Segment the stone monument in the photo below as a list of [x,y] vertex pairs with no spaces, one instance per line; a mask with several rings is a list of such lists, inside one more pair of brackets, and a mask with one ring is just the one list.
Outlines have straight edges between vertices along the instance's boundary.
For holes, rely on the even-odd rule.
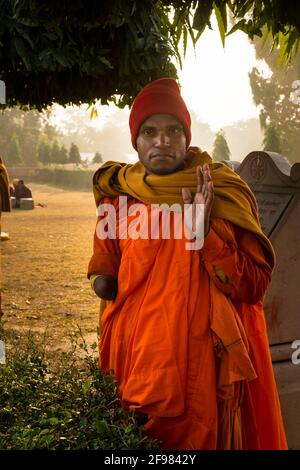
[[261,223],[264,233],[270,238],[276,253],[276,265],[271,283],[264,301],[264,305],[274,371],[279,391],[289,448],[294,449],[300,449],[300,303],[300,163],[295,163],[292,167],[284,157],[277,153],[260,151],[254,151],[247,155],[236,171],[249,185],[254,193],[258,203]]

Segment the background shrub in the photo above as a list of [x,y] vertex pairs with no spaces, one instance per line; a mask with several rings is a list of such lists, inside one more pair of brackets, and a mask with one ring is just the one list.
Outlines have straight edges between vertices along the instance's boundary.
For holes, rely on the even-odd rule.
[[41,168],[35,170],[34,174],[31,176],[30,181],[49,185],[59,187],[65,189],[75,190],[82,191],[92,191],[92,181],[95,170],[81,169],[75,169],[71,170],[60,168]]
[[[69,352],[57,352],[51,361],[47,360],[44,344],[31,334],[21,337],[12,332],[7,332],[1,327],[0,338],[5,341],[7,348],[7,361],[5,365],[0,365],[0,449],[15,449],[74,450],[87,449],[158,449],[157,442],[152,441],[145,436],[143,427],[138,424],[136,415],[121,408],[116,384],[111,375],[104,375],[98,365],[98,359],[89,352],[80,331]],[[96,343],[91,347],[96,350]]]

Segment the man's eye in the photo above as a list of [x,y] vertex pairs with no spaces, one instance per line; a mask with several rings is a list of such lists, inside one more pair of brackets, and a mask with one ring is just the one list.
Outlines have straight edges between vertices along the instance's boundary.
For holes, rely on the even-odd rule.
[[148,136],[153,134],[153,129],[151,128],[145,128],[143,131],[144,134]]
[[175,134],[179,134],[183,131],[182,130],[181,128],[176,126],[177,127],[172,127],[170,130],[171,133]]

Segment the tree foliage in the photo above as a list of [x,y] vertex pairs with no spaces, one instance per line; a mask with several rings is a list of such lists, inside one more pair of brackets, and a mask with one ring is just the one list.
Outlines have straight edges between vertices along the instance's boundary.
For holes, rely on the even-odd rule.
[[70,147],[69,154],[68,162],[77,164],[81,163],[81,158],[78,146],[76,144],[72,143]]
[[[50,152],[48,156],[44,162],[44,164],[50,164],[48,163],[55,164],[64,164],[68,163],[68,152],[65,146],[60,147],[58,141],[57,143],[57,139],[52,142],[52,146],[50,143]],[[80,163],[80,153],[79,156],[79,161],[76,163]],[[74,151],[72,148],[72,152]],[[78,158],[76,154],[76,157]]]
[[25,112],[19,109],[7,109],[0,113],[0,149],[4,159],[10,165],[18,164],[11,159],[11,141],[10,136],[15,135],[18,142],[18,147],[20,155],[18,162],[27,165],[34,165],[36,162],[37,154],[36,150],[38,137],[42,128],[42,120],[40,114],[36,111]]
[[[59,137],[58,131],[47,123],[47,118],[46,113],[40,113],[35,110],[25,112],[17,107],[12,109],[6,109],[0,113],[0,144],[1,154],[5,162],[9,165],[21,164],[27,166],[35,166],[40,161],[47,163],[51,162],[50,154],[52,143],[56,141]],[[12,151],[12,136],[16,135],[14,146],[18,146],[19,157],[16,161],[12,154],[17,152]],[[49,147],[48,154],[44,147],[45,140]]]
[[49,163],[50,162],[51,154],[51,145],[47,138],[43,137],[45,138],[40,139],[37,150],[38,156],[38,161],[43,164],[45,165]]
[[[224,45],[226,36],[238,30],[244,31],[249,37],[268,35],[273,39],[274,45],[279,47],[281,58],[290,59],[295,55],[299,47],[300,21],[300,2],[296,0],[200,0],[196,1],[176,0],[114,0],[100,2],[96,0],[76,0],[69,2],[58,0],[43,2],[36,0],[0,0],[0,79],[5,81],[7,88],[7,106],[22,104],[41,109],[55,102],[65,105],[86,102],[92,103],[98,97],[104,104],[110,101],[116,102],[121,108],[131,103],[134,96],[148,81],[164,76],[176,76],[176,69],[171,60],[177,59],[179,66],[189,38],[196,43],[206,27],[211,27],[210,20],[212,13],[216,15],[221,38]],[[229,15],[234,19],[233,27],[226,21]]]
[[63,144],[59,149],[57,162],[61,164],[66,164],[68,161],[68,152],[65,146]]
[[282,152],[281,142],[280,135],[279,131],[275,123],[270,123],[265,129],[263,142],[262,149],[266,151],[270,151],[280,153]]
[[7,88],[7,104],[12,105],[19,103],[43,108],[55,101],[62,104],[90,102],[99,97],[104,104],[110,99],[123,106],[129,103],[136,91],[150,79],[154,79],[164,75],[176,76],[175,66],[170,63],[173,52],[165,37],[160,17],[153,1],[146,0],[142,2],[116,0],[103,2],[95,0],[75,0],[71,2],[53,0],[49,2],[41,2],[37,0],[0,0],[0,78],[5,81]]
[[59,163],[60,155],[59,156],[60,149],[59,145],[57,141],[54,141],[51,149],[50,158],[51,163]]
[[10,138],[8,142],[7,148],[6,159],[6,164],[9,165],[20,165],[22,162],[21,156],[20,145],[18,137],[15,132],[13,133]]
[[296,98],[296,91],[293,87],[293,83],[300,78],[300,56],[298,55],[296,59],[283,70],[278,67],[279,51],[275,50],[270,53],[271,47],[271,41],[269,40],[262,46],[261,42],[257,40],[254,42],[258,58],[265,60],[272,72],[271,77],[267,78],[255,67],[249,74],[253,97],[255,104],[260,107],[260,120],[261,126],[264,131],[271,125],[276,126],[277,132],[280,136],[280,145],[282,154],[288,158],[291,164],[299,160],[300,137],[300,104]]
[[[35,110],[25,111],[17,108],[6,109],[0,113],[0,148],[3,159],[8,166],[22,165],[25,166],[37,166],[39,163],[43,165],[56,164],[64,164],[68,163],[69,153],[65,145],[61,145],[61,135],[56,128],[49,123],[49,117],[47,112],[40,113]],[[74,163],[80,163],[80,156],[78,148],[75,157]]]
[[98,152],[96,152],[93,158],[93,163],[102,163],[103,161],[102,155]]
[[226,139],[224,131],[221,129],[216,135],[213,147],[213,150],[212,154],[215,160],[219,161],[230,160],[230,155],[231,155]]

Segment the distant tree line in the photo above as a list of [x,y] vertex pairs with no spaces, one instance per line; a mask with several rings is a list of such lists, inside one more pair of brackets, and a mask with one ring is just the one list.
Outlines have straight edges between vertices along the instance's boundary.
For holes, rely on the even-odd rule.
[[37,155],[38,161],[44,165],[53,164],[65,164],[70,163],[81,164],[81,159],[79,149],[74,143],[72,143],[68,152],[67,148],[64,145],[60,146],[57,141],[50,142],[46,137],[42,137],[39,142],[37,146]]
[[[69,149],[59,143],[60,139],[60,135],[56,128],[47,122],[47,116],[43,113],[36,111],[25,111],[15,108],[13,109],[7,109],[0,113],[0,152],[7,166],[30,166],[56,164],[64,164],[71,163],[84,165],[86,162],[82,161],[79,149],[77,145],[72,142]],[[100,153],[96,152],[93,163],[102,163],[102,157]]]

